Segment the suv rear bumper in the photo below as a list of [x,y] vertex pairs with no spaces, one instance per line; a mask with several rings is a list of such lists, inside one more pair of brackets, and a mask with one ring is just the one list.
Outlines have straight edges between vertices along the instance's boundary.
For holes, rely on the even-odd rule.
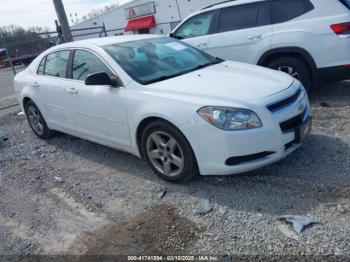
[[338,66],[332,67],[320,68],[316,70],[316,78],[318,82],[327,82],[345,80],[349,80],[350,78],[350,65],[346,65],[342,66]]

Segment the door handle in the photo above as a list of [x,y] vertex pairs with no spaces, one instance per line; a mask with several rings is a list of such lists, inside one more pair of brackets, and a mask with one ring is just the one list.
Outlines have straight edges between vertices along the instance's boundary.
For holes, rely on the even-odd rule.
[[249,40],[260,39],[262,38],[262,35],[253,35],[248,37]]
[[78,94],[78,91],[74,88],[70,88],[65,90],[70,94]]
[[36,82],[34,82],[33,87],[36,88],[40,87],[40,85]]

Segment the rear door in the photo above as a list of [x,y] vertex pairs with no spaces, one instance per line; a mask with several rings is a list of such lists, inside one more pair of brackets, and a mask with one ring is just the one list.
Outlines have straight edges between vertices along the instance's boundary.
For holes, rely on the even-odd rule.
[[172,34],[175,38],[183,40],[188,43],[195,47],[205,51],[207,50],[208,44],[209,36],[212,30],[212,26],[215,19],[215,11],[207,11],[209,12],[202,13],[190,18],[186,21]]
[[67,67],[70,51],[66,50],[54,52],[46,56],[38,68],[38,74],[37,83],[35,83],[35,88],[40,90],[41,98],[41,102],[44,108],[42,111],[47,122],[50,128],[70,133],[74,133],[74,125],[68,108],[67,99],[67,94],[65,88],[70,81],[67,77]]
[[261,54],[270,48],[272,35],[272,27],[270,21],[268,2],[267,1],[233,6],[221,9],[219,12],[215,27],[213,29],[216,33],[211,35],[209,41],[207,50],[211,55],[225,59],[238,61],[256,64]]
[[71,78],[69,87],[67,87],[68,100],[70,111],[78,132],[82,136],[94,141],[107,145],[123,147],[129,147],[131,142],[127,123],[125,89],[124,87],[116,88],[98,85],[94,86],[89,86],[85,85],[85,80],[88,75],[96,73],[105,72],[112,76],[114,74],[107,64],[95,53],[89,50],[77,49],[74,53],[71,66],[70,73]]

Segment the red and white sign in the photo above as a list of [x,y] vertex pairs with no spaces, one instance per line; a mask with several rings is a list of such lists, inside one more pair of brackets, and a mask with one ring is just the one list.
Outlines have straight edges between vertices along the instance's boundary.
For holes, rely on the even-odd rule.
[[126,10],[126,15],[128,19],[133,19],[139,17],[148,15],[153,14],[156,12],[154,2],[150,2],[141,5],[135,6],[128,8],[124,9]]

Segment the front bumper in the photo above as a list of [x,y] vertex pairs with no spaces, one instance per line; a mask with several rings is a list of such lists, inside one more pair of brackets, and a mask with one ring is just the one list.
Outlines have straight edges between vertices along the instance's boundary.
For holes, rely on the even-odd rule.
[[[276,162],[285,157],[300,147],[305,137],[310,133],[311,127],[311,120],[307,96],[301,101],[278,112],[272,113],[266,110],[264,113],[255,111],[262,117],[263,127],[249,130],[231,131],[220,130],[205,121],[199,116],[195,116],[191,123],[182,126],[182,130],[190,142],[198,162],[199,170],[202,175],[228,175],[247,172]],[[302,122],[288,130],[283,130],[280,124],[289,119],[295,118],[295,117],[302,114]],[[300,114],[300,105],[304,105],[304,111]]]

